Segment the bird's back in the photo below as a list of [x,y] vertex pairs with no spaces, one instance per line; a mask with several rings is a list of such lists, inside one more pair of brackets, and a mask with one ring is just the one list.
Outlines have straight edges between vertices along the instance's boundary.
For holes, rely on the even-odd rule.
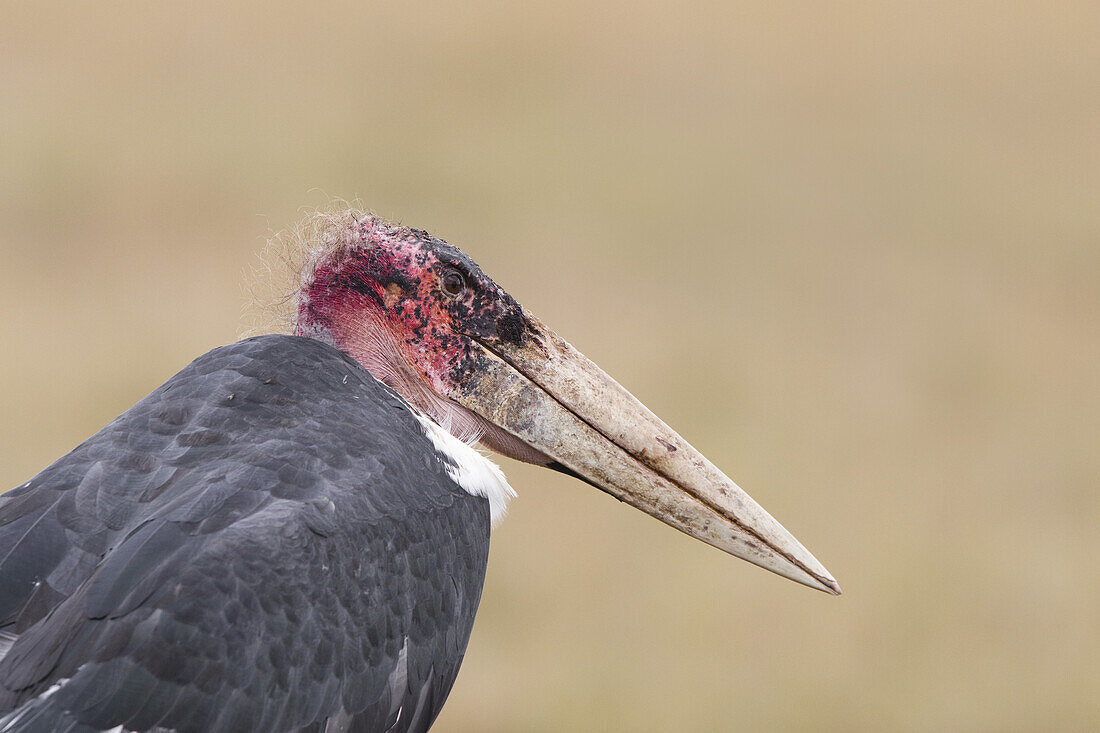
[[479,600],[488,553],[489,505],[453,482],[421,423],[402,401],[346,356],[312,339],[268,335],[213,350],[196,361],[80,446],[25,484],[0,497],[0,655],[0,723],[0,730],[176,729],[181,730],[422,730],[434,719],[458,671]]

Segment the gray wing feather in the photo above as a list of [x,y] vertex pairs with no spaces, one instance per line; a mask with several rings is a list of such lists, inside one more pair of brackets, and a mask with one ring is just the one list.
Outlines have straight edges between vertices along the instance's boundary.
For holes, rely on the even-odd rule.
[[348,357],[313,340],[271,335],[217,349],[200,358],[57,463],[0,500],[0,730],[53,730],[147,729],[262,731],[331,730],[425,730],[434,720],[458,672],[480,595],[488,549],[488,503],[454,485],[407,406]]

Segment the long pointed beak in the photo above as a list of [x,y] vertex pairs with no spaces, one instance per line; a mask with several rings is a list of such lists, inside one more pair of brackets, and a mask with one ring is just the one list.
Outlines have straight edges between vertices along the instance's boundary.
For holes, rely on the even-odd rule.
[[528,313],[527,334],[518,345],[499,340],[479,341],[484,350],[472,378],[463,381],[451,398],[554,460],[558,469],[577,476],[629,504],[694,537],[738,557],[807,586],[839,596],[841,588],[823,565],[765,510],[701,454],[606,373]]

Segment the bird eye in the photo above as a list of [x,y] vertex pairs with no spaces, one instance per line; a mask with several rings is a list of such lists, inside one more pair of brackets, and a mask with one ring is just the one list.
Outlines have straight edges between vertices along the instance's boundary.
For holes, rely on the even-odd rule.
[[448,296],[454,298],[461,294],[466,286],[465,278],[459,271],[449,268],[443,272],[440,281],[443,292]]

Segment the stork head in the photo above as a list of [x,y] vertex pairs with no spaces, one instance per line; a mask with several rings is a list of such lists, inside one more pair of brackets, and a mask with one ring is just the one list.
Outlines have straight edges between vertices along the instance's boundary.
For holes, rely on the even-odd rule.
[[501,454],[531,463],[551,463],[549,458],[455,400],[461,385],[476,373],[488,344],[519,346],[537,329],[527,321],[523,308],[462,251],[420,230],[394,226],[367,214],[354,220],[349,230],[329,232],[330,242],[312,252],[299,292],[296,334],[325,340],[353,357],[377,378],[465,442],[479,441]]
[[603,371],[532,316],[461,251],[420,230],[394,226],[368,214],[341,221],[311,253],[303,272],[298,297],[296,333],[328,342],[353,357],[375,376],[460,439],[480,442],[497,453],[571,474],[687,533],[728,552],[811,587],[838,594],[837,582],[802,545],[742,490]]

